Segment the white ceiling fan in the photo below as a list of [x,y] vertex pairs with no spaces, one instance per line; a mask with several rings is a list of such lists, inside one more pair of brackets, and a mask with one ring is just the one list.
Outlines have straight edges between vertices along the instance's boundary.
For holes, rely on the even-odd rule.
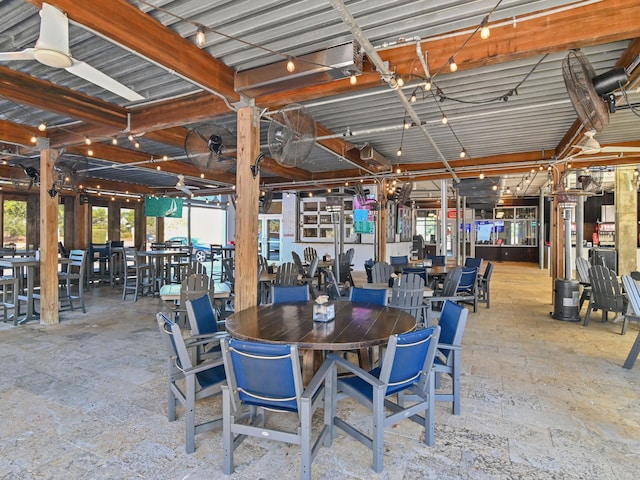
[[86,63],[75,59],[71,55],[69,44],[69,26],[68,19],[65,13],[50,4],[44,3],[40,12],[41,20],[39,37],[34,48],[28,48],[19,52],[0,52],[0,62],[23,60],[36,60],[44,65],[56,68],[63,68],[73,74],[122,97],[130,101],[143,101],[144,97]]
[[184,175],[182,174],[178,174],[177,177],[177,182],[175,186],[176,189],[181,191],[190,197],[194,195],[195,194],[191,191],[199,189],[199,187],[191,186],[186,185],[185,182]]
[[577,155],[591,155],[605,153],[640,153],[640,147],[616,146],[606,146],[602,147],[598,141],[594,137],[596,132],[593,130],[587,130],[584,135],[588,138],[582,145],[575,145],[572,147],[581,150],[574,157]]

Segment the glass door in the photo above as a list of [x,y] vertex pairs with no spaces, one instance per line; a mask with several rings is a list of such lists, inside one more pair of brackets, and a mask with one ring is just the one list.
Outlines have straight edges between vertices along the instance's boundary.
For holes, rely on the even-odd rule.
[[281,227],[282,219],[281,215],[260,215],[258,221],[258,235],[259,253],[266,258],[267,261],[280,261],[280,253],[282,237],[282,231]]

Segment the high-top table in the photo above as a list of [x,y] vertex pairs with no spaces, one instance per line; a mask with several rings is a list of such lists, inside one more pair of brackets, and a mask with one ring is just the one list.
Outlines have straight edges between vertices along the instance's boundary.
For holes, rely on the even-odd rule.
[[[375,305],[339,301],[335,303],[335,318],[328,322],[318,322],[313,320],[313,302],[284,303],[252,307],[232,314],[226,319],[226,330],[232,337],[244,340],[283,344],[296,344],[303,354],[302,365],[304,382],[310,380],[322,361],[324,351],[339,351],[358,350],[363,354],[370,347],[386,344],[390,335],[404,333],[414,330],[416,326],[416,319],[408,313],[395,308]],[[368,355],[361,355],[362,368],[369,370]]]

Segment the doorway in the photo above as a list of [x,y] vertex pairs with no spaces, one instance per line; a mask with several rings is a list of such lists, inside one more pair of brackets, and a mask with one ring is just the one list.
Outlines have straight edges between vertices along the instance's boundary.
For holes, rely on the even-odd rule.
[[282,238],[282,215],[267,215],[260,215],[258,221],[258,240],[259,254],[265,257],[267,261],[280,261],[280,254]]

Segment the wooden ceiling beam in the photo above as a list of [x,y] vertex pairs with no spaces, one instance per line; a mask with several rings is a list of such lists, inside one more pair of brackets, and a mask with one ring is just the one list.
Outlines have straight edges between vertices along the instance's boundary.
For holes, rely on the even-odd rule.
[[[48,0],[47,3],[59,8],[66,13],[69,18],[136,52],[140,55],[192,81],[202,88],[217,92],[231,102],[239,101],[240,97],[234,90],[234,70],[199,48],[132,4],[124,0],[101,0],[99,8],[92,2],[79,2],[75,0]],[[39,0],[26,0],[40,9],[43,2]]]
[[17,103],[25,104],[33,107],[58,113],[64,116],[102,125],[107,125],[121,129],[127,128],[127,112],[124,108],[100,100],[67,88],[55,85],[49,82],[38,79],[4,66],[0,66],[0,94]]
[[4,142],[19,145],[34,147],[34,145],[31,141],[33,136],[44,136],[46,133],[41,132],[36,128],[14,123],[6,120],[0,120],[0,142]]

